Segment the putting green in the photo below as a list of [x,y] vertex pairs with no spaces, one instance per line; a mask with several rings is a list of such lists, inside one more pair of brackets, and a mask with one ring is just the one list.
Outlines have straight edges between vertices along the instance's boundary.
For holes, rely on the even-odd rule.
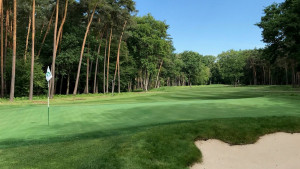
[[51,101],[50,116],[50,126],[47,126],[47,110],[46,99],[37,99],[32,102],[19,100],[14,103],[10,103],[2,100],[0,103],[0,142],[14,140],[32,140],[49,138],[54,137],[65,137],[97,131],[101,132],[106,135],[119,130],[129,128],[136,128],[174,122],[221,118],[246,117],[283,116],[300,116],[300,94],[298,90],[287,87],[274,86],[270,87],[266,86],[262,87],[234,87],[219,85],[214,85],[210,86],[176,87],[161,88],[147,93],[126,93],[113,96],[109,95],[85,95],[57,97]]

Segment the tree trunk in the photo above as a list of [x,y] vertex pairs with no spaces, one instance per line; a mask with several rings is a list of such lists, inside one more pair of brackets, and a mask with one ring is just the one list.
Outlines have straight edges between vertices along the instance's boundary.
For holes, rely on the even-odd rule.
[[[95,68],[94,83],[93,92],[95,95],[96,91],[97,78],[98,70],[98,56],[97,56]],[[100,41],[97,53],[99,54],[97,55],[100,55],[101,47],[101,45],[103,33],[102,32],[100,39]],[[104,67],[105,69],[105,66]]]
[[56,17],[55,29],[54,34],[55,32],[54,39],[55,37],[54,46],[52,64],[52,69],[53,73],[52,74],[53,76],[51,80],[52,81],[51,94],[51,98],[53,98],[55,90],[54,91],[55,87],[54,85],[55,77],[55,69],[56,55],[58,46],[62,32],[62,31],[66,18],[68,6],[68,0],[66,0],[66,2],[64,12],[64,16],[61,23],[57,36],[56,34],[57,30],[58,16],[59,4],[59,0],[57,0]]
[[269,66],[269,85],[272,85],[271,78],[271,66]]
[[118,52],[117,56],[118,60],[118,93],[120,93],[120,58],[119,60],[120,55],[120,51],[122,39],[124,32],[127,22],[128,21],[125,21],[123,27],[122,34],[121,34],[118,48]]
[[55,85],[54,87],[55,77],[55,66],[54,61],[56,57],[56,51],[57,47],[56,49],[57,31],[58,20],[59,4],[59,0],[57,0],[56,3],[56,17],[54,30],[54,34],[53,49],[52,67],[51,72],[53,77],[52,78],[50,81],[50,96],[48,97],[52,98],[53,97],[54,89]]
[[63,80],[64,76],[61,76],[60,88],[60,92],[59,92],[61,96],[62,92],[62,88]]
[[14,13],[13,24],[14,22],[13,27],[13,48],[12,65],[12,71],[11,80],[10,97],[10,101],[13,101],[14,99],[15,80],[15,72],[16,56],[16,37],[17,29],[16,31],[17,27],[17,0],[14,0]]
[[288,85],[288,66],[289,65],[285,64],[285,71],[286,81],[286,85]]
[[295,65],[297,65],[293,62],[291,65],[292,73],[292,86],[295,87]]
[[163,64],[163,60],[162,60],[160,65],[158,73],[156,79],[155,88],[158,88],[158,84],[160,72]]
[[69,89],[70,79],[70,73],[68,73],[67,82],[67,86],[66,95],[70,94],[69,93]]
[[83,93],[88,94],[89,92],[89,44],[88,47],[88,53],[87,51],[88,55],[87,58],[87,62],[86,77],[86,83],[85,92]]
[[297,72],[297,83],[300,88],[300,72]]
[[32,44],[31,61],[31,68],[30,83],[29,100],[32,100],[33,94],[33,89],[34,73],[34,62],[35,50],[34,46],[35,48],[35,0],[33,0],[32,17]]
[[115,71],[112,85],[112,93],[114,93],[115,83],[116,75],[118,67],[118,57],[117,59],[115,69]]
[[56,47],[56,51],[58,47],[58,45],[59,43],[62,38],[62,32],[64,24],[66,20],[68,5],[68,0],[66,0],[65,9],[64,10],[64,14],[59,30],[57,35],[56,46],[55,44]]
[[93,91],[94,95],[96,92],[96,87],[97,81],[98,67],[98,56],[96,60],[95,67],[94,80]]
[[266,80],[265,75],[266,77],[265,72],[265,67],[263,65],[263,84],[265,85],[266,84]]
[[3,53],[4,55],[3,42],[3,17],[4,19],[3,12],[3,2],[4,1],[0,0],[0,15],[1,21],[0,19],[1,25],[1,76],[0,74],[1,78],[1,90],[0,97],[4,97],[4,67],[3,69],[4,65],[4,57]]
[[135,81],[137,84],[136,85],[137,89],[141,88],[138,86],[140,86],[139,81],[139,77],[137,77],[136,76]]
[[78,94],[77,93],[78,84],[79,80],[80,72],[82,60],[83,55],[85,46],[86,40],[90,27],[90,26],[92,22],[95,11],[97,4],[96,4],[94,8],[91,16],[89,20],[85,34],[83,41],[81,50],[80,59],[78,67],[77,75],[74,89],[73,94],[74,95]]
[[92,68],[93,64],[93,60],[90,61],[89,71],[89,75],[91,75],[92,70],[93,66]]
[[[4,56],[3,61],[4,59],[3,63],[4,61],[3,70],[4,68],[3,73],[4,74],[5,74],[6,59],[7,57],[8,42],[9,26],[9,10],[6,10],[6,17],[5,30],[6,28],[5,35],[5,42],[4,46],[5,44],[4,51]],[[2,87],[4,87],[3,96],[6,92],[6,78],[4,78],[4,86]],[[4,77],[4,75],[2,76]]]
[[37,58],[39,58],[40,54],[41,51],[47,36],[51,27],[52,22],[54,14],[56,10],[55,7],[53,11],[50,19],[48,25],[44,36],[39,50],[38,53]]
[[26,63],[27,55],[28,44],[30,32],[31,26],[31,16],[29,16],[29,22],[27,34],[26,41],[25,49],[24,56],[24,60]]
[[107,79],[106,83],[107,81],[106,87],[106,91],[108,94],[108,90],[109,76],[109,65],[110,51],[112,36],[112,28],[111,26],[110,32],[109,43],[108,47],[107,62]]
[[256,70],[255,66],[253,64],[253,75],[254,85],[257,85],[257,81]]
[[43,30],[45,26],[45,22],[43,22],[42,27],[40,32],[40,36],[43,32]]
[[103,70],[104,68],[103,77],[103,91],[104,95],[106,92],[106,82],[105,84],[106,80],[106,75],[105,77],[106,71],[106,60],[107,46],[107,41],[108,33],[107,31],[106,40],[105,46],[104,59],[104,63]]

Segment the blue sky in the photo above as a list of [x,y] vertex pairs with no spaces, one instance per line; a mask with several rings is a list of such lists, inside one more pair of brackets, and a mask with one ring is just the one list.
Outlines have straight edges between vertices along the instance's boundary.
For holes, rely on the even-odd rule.
[[177,52],[182,52],[186,50],[192,50],[204,55],[217,55],[224,51],[231,49],[239,50],[240,49],[250,49],[263,47],[266,45],[261,40],[261,30],[256,26],[254,24],[260,21],[261,16],[263,16],[263,8],[275,2],[280,3],[285,0],[135,0],[137,10],[139,10],[138,16],[142,16],[150,13],[158,20],[166,21],[170,28],[168,32],[170,34]]

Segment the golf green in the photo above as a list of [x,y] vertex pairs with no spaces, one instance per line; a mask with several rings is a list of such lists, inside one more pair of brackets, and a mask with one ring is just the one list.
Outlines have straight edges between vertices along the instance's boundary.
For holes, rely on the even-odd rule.
[[46,100],[37,100],[32,103],[25,103],[22,101],[12,104],[6,103],[1,103],[0,116],[0,141],[11,140],[27,140],[53,137],[60,136],[67,136],[89,132],[98,131],[109,134],[110,130],[115,130],[134,127],[135,128],[173,122],[189,121],[218,118],[249,117],[278,116],[300,116],[300,93],[289,88],[277,87],[233,87],[217,85],[213,86],[174,87],[167,88],[163,88],[146,93],[130,93],[113,96],[107,95],[91,95],[71,97],[58,97],[51,101],[50,114],[50,126],[47,125],[47,109]]
[[47,97],[40,97],[30,101],[18,97],[14,103],[4,100],[0,100],[0,168],[8,169],[15,168],[47,168],[51,169],[58,168],[89,168],[126,169],[187,168],[195,162],[201,160],[201,153],[193,143],[198,139],[219,139],[230,144],[243,144],[254,143],[262,135],[278,131],[287,132],[300,132],[300,95],[299,88],[293,88],[286,86],[267,86],[235,87],[220,85],[213,85],[209,86],[177,87],[165,87],[146,92],[121,93],[114,96],[106,94],[67,96],[57,96],[51,100],[50,115],[50,125],[47,124]]

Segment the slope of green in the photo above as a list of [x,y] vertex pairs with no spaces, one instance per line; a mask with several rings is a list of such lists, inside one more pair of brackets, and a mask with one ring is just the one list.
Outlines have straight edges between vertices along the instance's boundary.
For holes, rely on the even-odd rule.
[[0,108],[0,168],[183,168],[198,160],[202,156],[192,142],[197,138],[205,139],[210,138],[218,138],[233,144],[239,144],[252,143],[262,134],[279,131],[294,132],[300,132],[300,95],[299,90],[283,86],[245,87],[233,87],[217,85],[211,86],[175,87],[162,88],[146,93],[123,93],[115,96],[107,95],[99,95],[61,96],[51,100],[50,126],[47,126],[47,114],[46,99],[37,98],[32,102],[20,99],[13,103],[1,99]]

